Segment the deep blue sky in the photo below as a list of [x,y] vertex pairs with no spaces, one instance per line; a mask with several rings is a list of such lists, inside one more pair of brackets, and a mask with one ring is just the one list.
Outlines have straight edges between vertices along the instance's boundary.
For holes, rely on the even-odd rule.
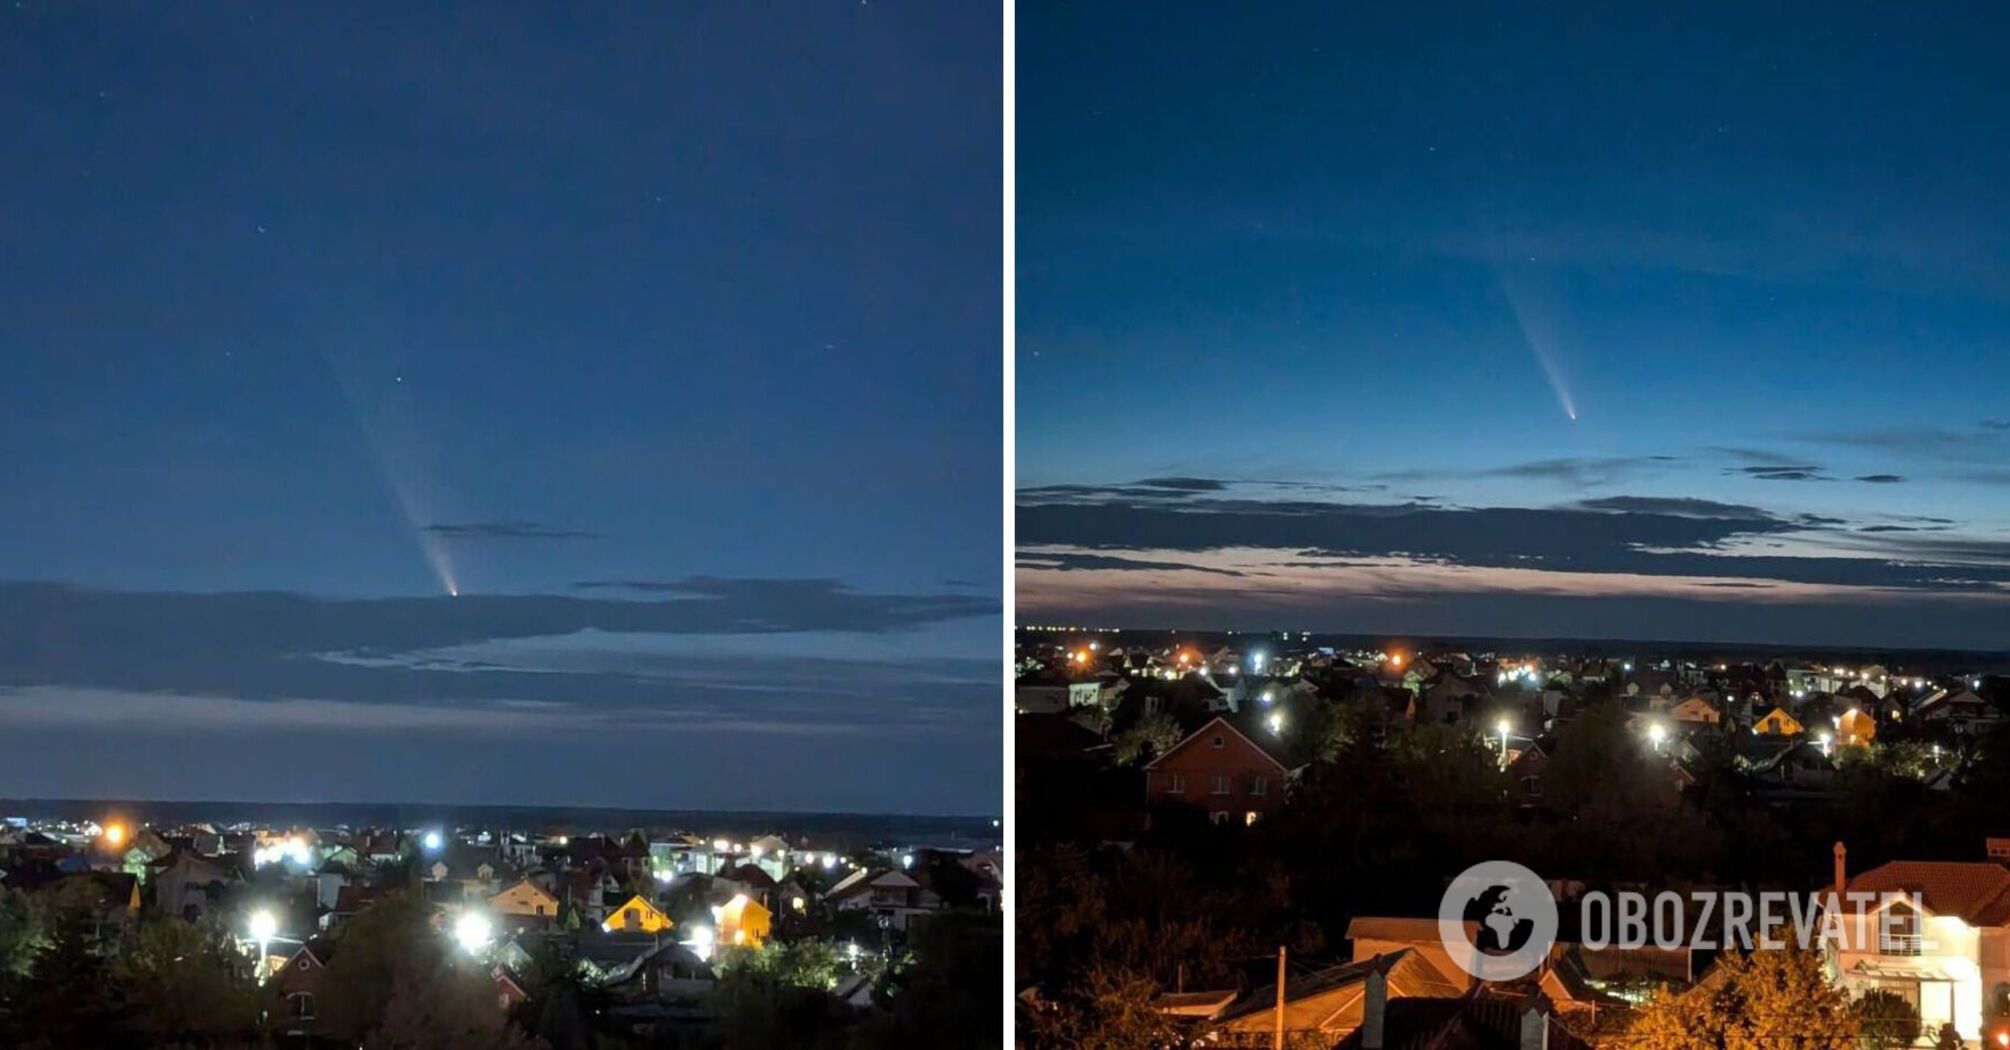
[[[990,812],[999,806],[995,705],[999,441],[999,19],[995,9],[923,3],[637,4],[580,9],[502,4],[204,7],[28,3],[0,11],[0,366],[0,458],[0,637],[0,778],[0,794],[372,798]],[[130,710],[145,743],[110,771],[89,720]],[[358,778],[309,762],[357,746],[429,756]],[[199,704],[265,703],[203,728],[204,757],[175,752]],[[253,736],[301,772],[216,760]],[[304,729],[284,703],[343,704]],[[677,728],[626,736],[613,728],[675,714]],[[390,710],[432,736],[373,729]],[[548,772],[535,786],[508,774],[528,761]],[[464,648],[472,645],[488,678],[472,686]],[[678,606],[666,617],[622,607],[639,601]],[[366,649],[380,678],[347,675]],[[305,607],[252,591],[322,599]]]
[[1994,44],[2010,33],[2010,11],[1850,5],[1682,5],[1660,14],[1602,3],[1518,9],[1497,5],[1029,5],[1018,16],[1018,480],[1021,487],[1022,620],[1099,618],[1134,624],[2010,646],[2010,67]]

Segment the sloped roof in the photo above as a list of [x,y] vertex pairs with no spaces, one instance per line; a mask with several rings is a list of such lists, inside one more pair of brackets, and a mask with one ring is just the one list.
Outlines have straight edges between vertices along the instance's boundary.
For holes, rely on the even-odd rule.
[[1926,908],[1937,915],[1956,916],[1974,926],[1999,926],[2010,924],[2010,869],[1991,862],[1893,861],[1867,871],[1849,880],[1848,891],[1878,893],[1919,893]]
[[[1391,986],[1389,996],[1392,1000],[1405,996],[1458,997],[1464,990],[1444,979],[1431,964],[1424,962],[1407,948],[1390,953],[1322,969],[1306,975],[1286,978],[1284,1000],[1289,1003],[1325,995],[1356,985],[1364,985],[1370,972],[1379,970],[1387,975]],[[1215,1017],[1215,1023],[1223,1024],[1274,1009],[1277,997],[1276,986],[1272,983],[1254,989]]]
[[1217,725],[1244,741],[1276,766],[1280,772],[1288,772],[1288,767],[1266,748],[1239,730],[1225,718],[1216,716],[1168,750],[1154,758],[1145,768],[1150,770],[1173,755],[1180,753],[1202,736],[1211,732]]

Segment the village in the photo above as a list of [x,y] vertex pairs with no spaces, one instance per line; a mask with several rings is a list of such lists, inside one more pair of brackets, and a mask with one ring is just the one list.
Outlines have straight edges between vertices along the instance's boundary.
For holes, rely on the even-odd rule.
[[[1041,1045],[1109,1039],[1126,1000],[1150,1045],[1560,1047],[1638,1045],[1671,1010],[1722,1021],[1735,1014],[1714,998],[1780,953],[1734,954],[1679,945],[1614,948],[1587,936],[1583,902],[1600,892],[1829,891],[1918,895],[1924,914],[1907,916],[1911,932],[1810,959],[1853,1045],[2010,1046],[2010,816],[2002,811],[2009,684],[1998,665],[1942,653],[1889,662],[1698,650],[1575,653],[1398,644],[1330,644],[1297,634],[1202,634],[1033,628],[1020,631],[1015,696],[1020,847],[1018,984],[1022,1027]],[[1561,917],[1556,942],[1537,972],[1513,982],[1477,981],[1446,953],[1434,902],[1462,867],[1487,858],[1513,859],[1540,873]]]
[[[402,996],[420,995],[403,1010],[440,1015],[456,995],[471,1029],[506,1045],[707,1045],[749,1000],[748,982],[835,1015],[817,1023],[820,1032],[892,1025],[904,984],[933,964],[930,946],[974,939],[996,968],[1002,868],[996,846],[960,841],[865,842],[837,835],[825,843],[777,834],[717,838],[661,829],[329,828],[196,824],[155,826],[110,815],[89,821],[12,818],[0,824],[0,981],[0,1032],[59,1045],[87,1042],[67,1004],[105,999],[107,992],[78,982],[121,983],[120,1006],[154,1043],[185,1039],[207,1045],[354,1046],[358,1032],[394,1030]],[[147,954],[165,943],[190,945],[161,979],[186,991],[205,979],[187,954],[205,954],[211,996],[181,1012],[145,1000]]]

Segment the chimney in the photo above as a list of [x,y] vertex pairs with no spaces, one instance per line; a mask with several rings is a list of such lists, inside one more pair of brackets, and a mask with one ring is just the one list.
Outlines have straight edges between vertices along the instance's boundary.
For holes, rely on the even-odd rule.
[[1549,1018],[1540,1003],[1529,1007],[1521,1016],[1518,1046],[1520,1050],[1547,1050],[1548,1043]]
[[1370,972],[1366,980],[1366,988],[1361,1029],[1362,1038],[1360,1044],[1363,1050],[1383,1050],[1387,1001],[1387,978],[1379,968]]
[[1840,897],[1847,891],[1847,868],[1846,859],[1847,849],[1845,844],[1839,840],[1833,846],[1833,864],[1834,892]]

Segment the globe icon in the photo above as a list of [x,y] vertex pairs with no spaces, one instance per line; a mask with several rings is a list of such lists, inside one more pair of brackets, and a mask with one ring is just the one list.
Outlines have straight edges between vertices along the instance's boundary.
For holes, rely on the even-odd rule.
[[1465,910],[1467,920],[1480,923],[1475,946],[1479,951],[1492,955],[1504,955],[1519,951],[1527,944],[1533,934],[1534,922],[1530,919],[1517,917],[1508,898],[1508,887],[1494,884],[1469,900]]
[[1448,883],[1438,910],[1439,937],[1449,957],[1460,967],[1483,981],[1511,981],[1538,969],[1554,945],[1558,922],[1555,900],[1546,884],[1532,871],[1511,861],[1486,861],[1469,868]]

